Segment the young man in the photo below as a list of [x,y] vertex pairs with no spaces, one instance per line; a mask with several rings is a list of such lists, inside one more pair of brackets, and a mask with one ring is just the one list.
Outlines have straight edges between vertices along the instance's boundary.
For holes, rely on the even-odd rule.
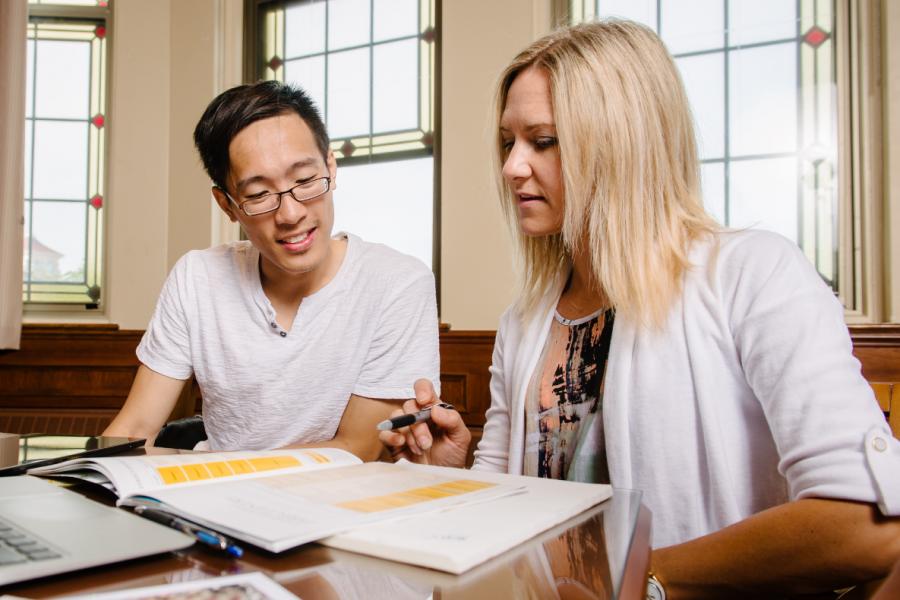
[[438,330],[433,275],[419,260],[345,233],[331,237],[334,215],[332,194],[336,186],[336,164],[322,120],[308,96],[298,88],[272,81],[236,87],[221,94],[207,107],[194,132],[195,143],[212,182],[215,200],[232,221],[239,221],[249,240],[188,253],[175,265],[166,282],[150,324],[136,352],[141,364],[125,406],[103,434],[153,438],[170,414],[186,381],[194,374],[202,391],[204,420],[211,449],[258,449],[288,446],[330,446],[344,448],[369,461],[382,452],[374,424],[388,416],[400,400],[415,397],[411,383],[422,373],[439,382]]

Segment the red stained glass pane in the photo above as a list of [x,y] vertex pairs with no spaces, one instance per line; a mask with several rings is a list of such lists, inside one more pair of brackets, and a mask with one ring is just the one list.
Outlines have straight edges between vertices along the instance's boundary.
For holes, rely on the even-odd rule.
[[341,147],[341,151],[345,158],[351,156],[355,148],[354,144],[350,140],[346,140]]
[[814,26],[806,32],[803,36],[805,42],[814,48],[817,48],[829,38],[829,34],[817,26]]
[[428,43],[432,43],[435,39],[435,32],[434,28],[429,26],[422,34],[422,39]]
[[106,28],[103,26],[97,26],[95,29],[95,33],[96,37],[101,38],[101,39],[105,37],[106,33]]
[[273,56],[267,64],[268,67],[274,71],[278,69],[284,62],[277,56]]
[[98,128],[102,128],[105,123],[105,118],[101,113],[92,117],[91,121],[94,126]]
[[95,195],[90,199],[89,203],[93,208],[98,209],[102,208],[103,204],[103,198],[99,195]]

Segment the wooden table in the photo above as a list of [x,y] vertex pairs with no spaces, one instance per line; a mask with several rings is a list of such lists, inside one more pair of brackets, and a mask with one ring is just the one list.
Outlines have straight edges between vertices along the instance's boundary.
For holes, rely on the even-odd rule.
[[69,594],[85,594],[255,571],[263,572],[303,599],[407,599],[538,598],[643,600],[649,559],[650,512],[640,504],[640,492],[616,490],[610,500],[459,576],[309,544],[278,555],[248,549],[243,559],[233,560],[199,546],[183,551],[116,564],[0,588],[0,592],[30,598],[38,598]]

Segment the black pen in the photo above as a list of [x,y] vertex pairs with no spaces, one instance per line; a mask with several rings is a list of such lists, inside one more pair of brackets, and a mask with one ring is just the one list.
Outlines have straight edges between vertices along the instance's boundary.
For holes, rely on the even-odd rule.
[[439,406],[446,409],[455,410],[454,406],[445,402],[441,402],[414,413],[410,413],[391,418],[383,421],[377,424],[376,428],[381,431],[394,430],[425,421],[431,418],[431,409],[435,406]]
[[243,549],[235,544],[231,540],[215,531],[206,529],[170,513],[143,505],[138,505],[134,507],[135,513],[161,524],[171,527],[193,537],[205,545],[221,550],[235,558],[240,558],[243,554]]

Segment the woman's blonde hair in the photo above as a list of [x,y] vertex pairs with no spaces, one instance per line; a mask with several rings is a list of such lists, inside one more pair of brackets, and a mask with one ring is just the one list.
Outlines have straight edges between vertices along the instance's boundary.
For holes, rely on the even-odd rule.
[[[557,281],[576,249],[589,252],[593,277],[607,303],[619,313],[643,325],[661,326],[681,290],[680,281],[688,263],[689,246],[693,240],[719,228],[703,209],[693,124],[687,98],[674,62],[655,33],[641,25],[619,19],[565,27],[533,43],[516,57],[502,74],[496,96],[496,129],[495,171],[504,212],[518,239],[524,269],[522,310],[528,312]],[[500,173],[505,154],[498,127],[513,80],[523,71],[534,66],[548,73],[559,148],[565,194],[563,230],[557,235],[526,237],[517,226],[517,212],[514,195]]]

